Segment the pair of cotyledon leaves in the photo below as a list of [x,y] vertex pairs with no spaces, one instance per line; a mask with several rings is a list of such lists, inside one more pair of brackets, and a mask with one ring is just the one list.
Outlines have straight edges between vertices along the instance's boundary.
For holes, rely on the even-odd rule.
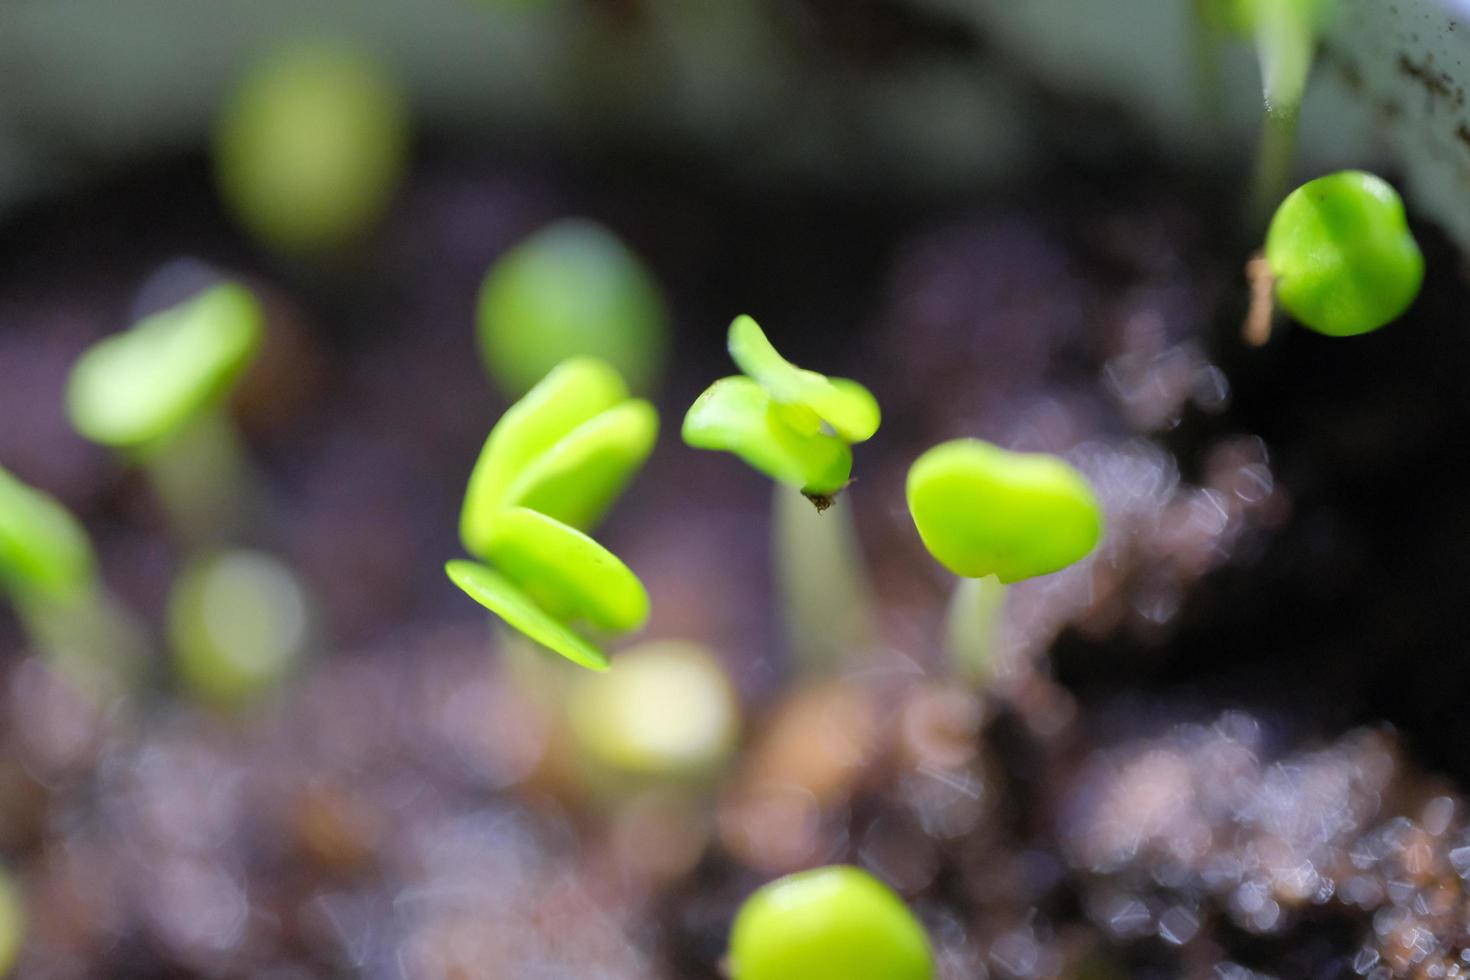
[[602,360],[583,357],[564,361],[506,412],[491,431],[469,480],[459,528],[465,549],[482,561],[454,560],[445,567],[449,577],[469,595],[535,641],[590,669],[607,668],[608,656],[581,628],[614,635],[641,628],[649,613],[648,593],[635,574],[617,557],[588,535],[651,453],[658,429],[657,413],[647,401],[630,398],[620,374]]

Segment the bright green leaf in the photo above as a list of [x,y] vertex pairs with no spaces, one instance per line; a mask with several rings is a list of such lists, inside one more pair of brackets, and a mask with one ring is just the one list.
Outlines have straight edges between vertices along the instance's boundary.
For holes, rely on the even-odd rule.
[[896,893],[865,871],[849,866],[831,866],[793,874],[763,886],[748,898],[735,917],[730,940],[729,963],[732,980],[932,980],[935,964],[926,932]]
[[649,597],[637,576],[618,558],[591,537],[555,519],[531,510],[517,507],[505,510],[496,522],[487,541],[485,558],[504,576],[518,586],[550,614],[567,621],[582,620],[599,629],[618,633],[638,629],[646,622],[649,612]]
[[85,593],[93,587],[95,576],[95,559],[91,544],[80,522],[54,498],[21,482],[4,469],[0,467],[0,582],[27,595],[49,600],[67,600]]
[[497,513],[509,504],[507,492],[529,465],[585,423],[625,400],[628,393],[621,376],[608,364],[595,358],[579,357],[562,362],[505,412],[488,436],[470,478],[461,515],[460,531],[463,544],[473,554],[481,554]]
[[474,599],[531,639],[578,664],[593,670],[606,670],[609,665],[608,657],[602,650],[542,609],[521,589],[506,578],[484,565],[466,560],[456,560],[446,563],[446,572],[451,580]]
[[1372,331],[1394,320],[1413,302],[1423,281],[1424,259],[1408,227],[1403,203],[1392,187],[1374,175],[1360,171],[1344,171],[1310,181],[1287,196],[1275,214],[1268,231],[1265,256],[1274,279],[1278,301],[1292,316],[1313,330],[1331,336],[1348,336]]
[[686,415],[682,429],[683,441],[695,448],[733,452],[754,468],[776,480],[811,494],[830,494],[847,484],[852,462],[850,447],[840,438],[823,434],[804,434],[789,426],[763,386],[747,377],[735,376],[718,380],[697,399]]
[[636,398],[606,410],[573,430],[527,465],[505,494],[504,503],[538,511],[587,532],[596,526],[652,452],[658,429],[658,416],[652,405]]
[[[781,404],[805,406],[849,443],[864,442],[875,433],[880,423],[880,411],[876,400],[864,386],[847,379],[830,379],[820,373],[800,368],[790,363],[775,350],[757,323],[749,316],[741,315],[732,322],[728,335],[728,348],[732,358],[743,373],[763,385],[773,400]],[[808,427],[799,423],[793,427],[805,433]]]
[[994,574],[1004,584],[1057,571],[1088,555],[1102,534],[1102,512],[1084,476],[1064,461],[1052,455],[1010,452],[983,441],[960,439],[931,448],[912,465],[907,480],[908,505],[923,542],[934,557],[956,574],[976,578]]
[[72,370],[67,390],[67,405],[72,422],[79,433],[98,443],[124,449],[145,450],[158,445],[222,400],[256,354],[263,336],[263,315],[259,302],[247,288],[227,282],[208,289],[188,301],[148,317],[131,328],[101,340],[83,354]]

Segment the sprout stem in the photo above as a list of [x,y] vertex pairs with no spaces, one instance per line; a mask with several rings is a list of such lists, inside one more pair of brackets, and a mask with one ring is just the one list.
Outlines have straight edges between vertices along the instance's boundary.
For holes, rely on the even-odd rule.
[[241,437],[222,409],[205,413],[143,463],[150,482],[176,534],[193,548],[237,538],[252,522],[263,497],[256,474],[244,450]]
[[1274,209],[1286,195],[1295,161],[1300,110],[1294,107],[1289,111],[1268,111],[1264,121],[1256,160],[1251,203],[1252,220],[1255,225],[1263,225]]
[[854,652],[870,647],[876,635],[871,594],[855,525],[846,499],[838,498],[824,511],[815,510],[805,495],[778,483],[773,498],[772,520],[774,576],[791,657],[805,674],[828,671],[849,660]]
[[101,585],[64,600],[17,594],[13,598],[16,611],[34,647],[69,679],[101,705],[136,691],[143,679],[148,649],[144,627]]
[[947,613],[945,627],[945,647],[955,671],[964,679],[975,686],[986,686],[993,675],[999,648],[1002,617],[1008,587],[1001,583],[995,575],[980,578],[961,578],[952,596]]

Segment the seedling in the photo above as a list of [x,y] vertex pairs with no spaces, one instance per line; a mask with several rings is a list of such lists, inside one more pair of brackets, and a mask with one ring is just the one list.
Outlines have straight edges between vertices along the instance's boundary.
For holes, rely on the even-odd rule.
[[1331,336],[1351,336],[1376,330],[1400,316],[1416,298],[1424,276],[1424,259],[1410,231],[1402,201],[1390,185],[1374,175],[1360,171],[1344,171],[1313,180],[1292,192],[1280,205],[1270,225],[1266,240],[1265,261],[1277,302],[1297,320],[1314,331]]
[[25,933],[25,913],[20,891],[4,867],[0,865],[0,977],[7,975],[18,957]]
[[629,568],[586,533],[596,525],[649,455],[657,435],[658,417],[649,403],[628,397],[624,381],[610,365],[591,357],[578,357],[560,364],[500,418],[488,437],[470,479],[461,516],[461,537],[466,550],[487,564],[462,560],[448,562],[446,572],[463,590],[531,639],[588,668],[607,669],[607,655],[578,629],[583,625],[603,633],[626,633],[642,627],[650,610],[645,588]]
[[1060,570],[1091,553],[1102,535],[1102,512],[1085,478],[1066,462],[1052,455],[1011,452],[979,440],[962,439],[946,442],[927,451],[911,466],[907,481],[908,506],[924,545],[939,562],[959,576],[978,578],[993,575],[1006,584]]
[[849,663],[855,655],[871,648],[878,631],[873,614],[875,605],[853,515],[847,501],[838,498],[828,512],[815,512],[807,499],[789,486],[778,484],[773,489],[771,540],[774,585],[780,600],[780,610],[792,658],[804,673],[813,674]]
[[880,424],[880,408],[869,391],[853,380],[832,378],[795,366],[781,357],[752,318],[743,315],[733,320],[728,333],[728,351],[745,375],[719,379],[698,398],[685,417],[682,433],[684,441],[695,448],[730,451],[770,478],[803,491],[821,510],[830,505],[830,497],[849,483],[852,461],[851,444],[868,440]]
[[558,364],[571,357],[591,355],[611,363],[634,390],[647,391],[660,374],[668,343],[668,316],[660,287],[642,262],[608,228],[584,219],[566,219],[544,227],[506,252],[488,271],[477,300],[478,342],[488,371],[506,395],[520,396]]
[[265,553],[233,549],[193,560],[172,590],[168,612],[168,629],[178,677],[197,699],[222,707],[239,708],[278,687],[303,657],[311,636],[309,611],[304,588],[288,567]]
[[54,498],[24,484],[0,467],[0,586],[8,593],[32,643],[66,670],[70,678],[101,699],[119,694],[135,679],[141,662],[141,631],[99,582],[93,547],[79,521]]
[[732,980],[931,980],[935,971],[929,940],[923,928],[895,892],[859,868],[838,865],[793,874],[761,887],[744,903],[736,916],[731,934],[728,967]]
[[724,669],[714,655],[695,642],[659,641],[619,653],[617,671],[580,677],[571,691],[568,709],[572,730],[587,755],[601,766],[621,775],[682,780],[703,778],[716,774],[735,748],[739,727],[739,704]]
[[318,252],[343,246],[370,230],[386,210],[403,173],[407,156],[408,126],[405,99],[386,70],[365,52],[340,44],[298,42],[267,54],[250,67],[224,106],[215,133],[215,171],[221,194],[245,228],[269,246],[292,253]]
[[144,465],[168,512],[188,537],[216,536],[233,518],[249,469],[239,448],[239,440],[222,412],[222,403],[259,350],[263,335],[263,313],[257,298],[242,285],[224,282],[99,342],[85,351],[71,372],[66,395],[70,419],[79,433]]

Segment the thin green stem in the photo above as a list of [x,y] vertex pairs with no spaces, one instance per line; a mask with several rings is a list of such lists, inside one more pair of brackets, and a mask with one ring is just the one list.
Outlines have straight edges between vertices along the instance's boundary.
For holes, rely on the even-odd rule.
[[101,585],[63,600],[15,595],[15,607],[33,646],[83,691],[103,704],[136,692],[143,682],[148,660],[148,644],[143,626]]
[[776,485],[772,515],[774,578],[792,659],[805,674],[832,671],[872,645],[876,636],[870,587],[853,517],[845,501],[839,496],[825,512],[818,512],[804,495],[784,485]]
[[1008,588],[993,575],[982,578],[961,578],[952,596],[945,621],[946,650],[956,673],[975,686],[986,686],[993,675],[1000,644],[1002,617]]
[[204,415],[145,460],[144,465],[149,479],[175,532],[189,545],[198,547],[236,538],[251,525],[262,500],[257,478],[237,432],[221,409]]

